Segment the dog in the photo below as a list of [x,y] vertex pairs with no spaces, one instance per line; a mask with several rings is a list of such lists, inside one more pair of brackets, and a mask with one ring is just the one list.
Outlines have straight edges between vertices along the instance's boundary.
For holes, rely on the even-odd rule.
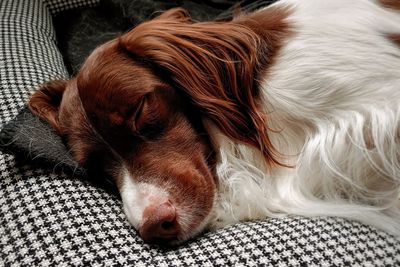
[[195,22],[183,9],[175,8],[139,25],[128,32],[96,48],[86,60],[77,75],[69,80],[58,80],[45,83],[30,97],[29,106],[32,112],[47,121],[64,140],[79,165],[103,169],[113,180],[119,189],[127,219],[145,241],[150,243],[179,244],[208,229],[215,229],[240,221],[292,215],[309,216],[337,216],[367,224],[400,236],[400,222],[400,2],[396,0],[281,0],[269,6],[248,14],[240,14],[230,21]]

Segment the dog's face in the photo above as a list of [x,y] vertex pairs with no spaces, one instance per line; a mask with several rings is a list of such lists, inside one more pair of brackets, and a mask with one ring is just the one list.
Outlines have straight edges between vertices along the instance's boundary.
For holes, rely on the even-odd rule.
[[204,129],[202,121],[206,119],[216,125],[229,138],[258,147],[269,161],[276,162],[272,155],[266,130],[264,115],[257,107],[257,91],[253,88],[256,59],[257,36],[245,26],[231,23],[193,23],[182,9],[176,9],[165,13],[156,19],[142,24],[126,34],[95,49],[88,58],[77,75],[69,81],[53,81],[42,86],[30,99],[29,106],[34,113],[47,120],[64,139],[78,162],[91,168],[101,168],[114,179],[121,194],[127,218],[145,240],[151,242],[179,243],[202,231],[210,220],[216,197],[216,180],[214,174],[214,154],[207,133]]
[[81,70],[75,78],[66,82],[53,82],[43,86],[38,96],[43,100],[43,94],[52,101],[38,103],[34,95],[30,104],[39,110],[49,110],[49,105],[57,111],[54,126],[65,139],[73,154],[80,164],[96,168],[104,168],[107,174],[113,177],[120,191],[127,217],[130,222],[147,242],[177,242],[187,239],[203,229],[213,206],[216,187],[212,170],[212,151],[197,112],[180,92],[154,74],[152,70],[137,62],[120,48],[117,41],[112,41],[96,49],[83,65]]

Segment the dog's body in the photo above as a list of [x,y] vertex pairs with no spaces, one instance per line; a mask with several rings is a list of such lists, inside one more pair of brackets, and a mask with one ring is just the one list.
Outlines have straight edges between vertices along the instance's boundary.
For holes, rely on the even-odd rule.
[[165,240],[173,242],[185,240],[207,227],[214,228],[238,221],[294,214],[309,216],[339,216],[360,221],[400,235],[400,23],[400,5],[397,1],[349,0],[282,0],[256,13],[238,17],[232,22],[193,23],[181,10],[171,11],[96,49],[86,62],[77,77],[68,82],[47,84],[31,98],[30,106],[33,111],[50,122],[57,131],[66,138],[76,159],[83,164],[100,158],[116,181],[120,191],[128,219],[147,241]]
[[400,165],[399,159],[400,93],[400,46],[389,39],[390,34],[400,33],[400,12],[383,9],[373,1],[281,1],[278,5],[293,3],[296,7],[288,18],[296,33],[288,38],[261,86],[265,108],[269,115],[268,121],[271,128],[281,131],[272,136],[274,145],[281,154],[289,156],[287,164],[295,167],[269,170],[259,166],[263,159],[254,149],[233,142],[222,136],[216,138],[220,158],[218,168],[220,187],[227,189],[220,197],[219,217],[232,222],[238,219],[287,214],[299,214],[307,216],[329,215],[345,217],[362,221],[399,234],[400,226],[399,199]]

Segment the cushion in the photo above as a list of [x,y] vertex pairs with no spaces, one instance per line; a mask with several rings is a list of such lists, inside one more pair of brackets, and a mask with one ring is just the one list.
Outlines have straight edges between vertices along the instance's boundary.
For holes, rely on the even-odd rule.
[[[166,248],[145,244],[126,220],[120,200],[117,196],[89,183],[72,172],[68,174],[63,169],[40,167],[30,161],[24,161],[10,154],[0,152],[0,266],[29,266],[80,265],[103,266],[123,265],[134,266],[180,266],[184,265],[209,266],[251,266],[270,265],[295,266],[302,265],[319,266],[323,265],[400,266],[400,239],[368,226],[338,218],[315,218],[289,217],[236,224],[217,231],[206,233],[178,247]],[[57,47],[51,13],[47,2],[40,0],[21,1],[1,0],[0,5],[0,99],[0,128],[12,121],[25,106],[28,96],[41,83],[53,78],[69,76]]]
[[44,4],[48,7],[47,8],[53,16],[54,16],[63,11],[65,11],[71,9],[75,9],[80,7],[93,6],[97,5],[100,1],[101,0],[67,0],[69,1],[61,0],[43,0]]

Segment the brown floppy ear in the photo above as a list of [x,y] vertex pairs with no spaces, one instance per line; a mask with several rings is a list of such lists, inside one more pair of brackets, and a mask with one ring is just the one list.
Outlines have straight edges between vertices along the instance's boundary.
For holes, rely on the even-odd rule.
[[247,27],[236,22],[207,22],[195,23],[182,17],[185,12],[181,9],[174,9],[152,20],[139,25],[131,31],[120,37],[119,44],[122,50],[132,55],[133,58],[141,58],[162,70],[180,90],[184,91],[191,99],[193,103],[202,113],[206,117],[213,121],[222,132],[233,139],[255,146],[261,150],[268,164],[281,164],[277,158],[278,153],[274,148],[268,135],[267,116],[259,107],[259,94],[255,76],[257,72],[257,51],[260,41],[259,36]]
[[29,99],[28,106],[32,113],[49,122],[52,127],[60,134],[60,129],[58,117],[60,103],[68,81],[62,80],[55,80],[46,83],[41,86]]

